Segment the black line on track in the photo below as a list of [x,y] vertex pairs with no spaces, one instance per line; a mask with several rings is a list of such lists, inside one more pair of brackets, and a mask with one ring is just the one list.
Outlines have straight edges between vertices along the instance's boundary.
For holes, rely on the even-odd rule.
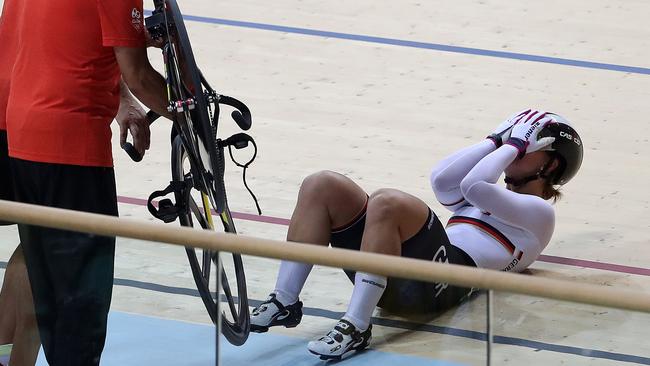
[[[641,356],[568,346],[504,336],[494,336],[494,343],[499,344],[524,347],[540,351],[540,350],[608,360],[646,365],[650,365],[650,358]],[[467,330],[456,328],[417,323],[413,322],[373,317],[372,324],[399,329],[447,335],[482,341],[486,341],[486,334],[482,332]],[[200,297],[198,290],[187,288],[121,278],[114,278],[114,285],[134,288],[170,294],[196,297]],[[306,315],[339,320],[345,313],[316,308],[304,307],[302,312]],[[257,306],[263,301],[259,300],[249,299],[250,305]],[[7,262],[0,261],[0,268],[6,268]],[[223,294],[221,299],[225,301]]]

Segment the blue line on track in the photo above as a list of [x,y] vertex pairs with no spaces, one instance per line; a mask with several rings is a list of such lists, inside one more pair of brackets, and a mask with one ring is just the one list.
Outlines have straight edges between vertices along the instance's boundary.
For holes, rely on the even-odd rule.
[[348,40],[405,47],[474,55],[552,64],[594,69],[622,72],[637,74],[650,75],[650,68],[621,65],[580,60],[529,54],[464,47],[389,38],[354,34],[295,27],[270,24],[191,15],[184,15],[184,19],[197,22],[230,26],[288,33]]

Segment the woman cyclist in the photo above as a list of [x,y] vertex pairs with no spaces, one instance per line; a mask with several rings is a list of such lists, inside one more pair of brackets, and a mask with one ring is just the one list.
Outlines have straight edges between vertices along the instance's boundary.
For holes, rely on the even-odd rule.
[[[334,172],[320,172],[307,177],[302,184],[286,240],[378,253],[498,270],[520,272],[535,261],[552,237],[555,220],[554,210],[549,200],[557,200],[560,195],[557,187],[567,183],[578,171],[582,161],[583,149],[580,137],[567,120],[554,113],[528,109],[514,115],[499,125],[493,134],[483,141],[454,153],[435,166],[431,175],[431,184],[438,201],[454,213],[445,228],[430,208],[418,198],[395,189],[381,189],[368,196],[365,191],[348,178]],[[355,287],[348,308],[343,318],[325,336],[308,343],[308,350],[324,359],[338,359],[347,352],[367,348],[371,335],[370,319],[376,305],[392,312],[405,314],[441,312],[459,303],[472,290],[439,283],[427,283],[358,272],[345,271]],[[298,296],[312,268],[310,264],[282,261],[275,288],[266,301],[253,310],[251,319],[253,332],[264,332],[273,326],[296,327],[302,318],[302,304]],[[496,183],[504,172],[506,186]]]

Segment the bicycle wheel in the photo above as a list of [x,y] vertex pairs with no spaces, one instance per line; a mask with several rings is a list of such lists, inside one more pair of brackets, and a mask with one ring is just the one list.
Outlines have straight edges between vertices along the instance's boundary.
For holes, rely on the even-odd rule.
[[[192,181],[185,188],[188,192],[175,192],[177,206],[184,208],[178,217],[183,226],[214,230],[211,207],[215,208],[226,232],[237,233],[227,203],[223,175],[225,167],[222,147],[217,146],[217,125],[219,114],[218,97],[202,76],[197,66],[179,7],[175,0],[154,0],[155,8],[151,18],[151,26],[165,42],[163,50],[169,100],[174,112],[174,130],[177,134],[172,142],[172,176],[174,181]],[[242,259],[239,254],[232,254],[233,261],[224,266],[221,274],[223,299],[227,302],[229,311],[222,315],[222,332],[231,344],[240,345],[247,340],[250,329],[250,319]],[[219,268],[219,255],[215,252],[192,248],[185,248],[194,279],[202,299],[213,322],[218,321],[217,305],[222,297],[210,291],[212,267]]]
[[[222,312],[222,333],[231,344],[239,346],[244,344],[250,333],[250,318],[245,277],[241,255],[232,253],[232,265],[222,266],[222,285],[223,295],[218,295],[210,290],[212,268],[218,268],[217,262],[220,258],[217,252],[187,247],[186,251],[194,280],[206,308],[213,322],[217,322],[217,301],[226,301],[228,311]],[[177,194],[176,200],[187,200],[187,212],[178,216],[182,226],[193,227],[209,230],[214,230],[214,224],[211,220],[210,204],[204,199],[205,193],[192,187],[190,194]],[[177,135],[172,144],[172,179],[177,181],[193,180],[193,172],[185,148]],[[235,228],[227,206],[220,216],[225,232],[236,233]]]

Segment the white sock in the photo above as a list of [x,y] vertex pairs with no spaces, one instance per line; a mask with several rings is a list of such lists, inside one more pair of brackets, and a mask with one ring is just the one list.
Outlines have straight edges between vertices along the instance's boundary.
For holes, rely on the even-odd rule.
[[369,327],[371,316],[386,287],[387,281],[387,277],[361,272],[357,272],[355,276],[355,281],[354,288],[348,309],[343,318],[353,324],[356,329],[363,332]]
[[283,260],[281,263],[275,289],[274,292],[278,301],[285,306],[295,303],[313,266],[312,264],[308,264]]

